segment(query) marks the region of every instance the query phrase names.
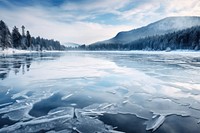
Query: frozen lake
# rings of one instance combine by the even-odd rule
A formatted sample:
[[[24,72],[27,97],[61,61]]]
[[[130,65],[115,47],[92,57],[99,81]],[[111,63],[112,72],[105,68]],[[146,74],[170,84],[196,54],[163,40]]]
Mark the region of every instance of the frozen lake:
[[[144,52],[134,51],[132,52],[75,52],[23,54],[4,56],[0,56],[0,133],[7,133],[37,132],[41,133],[45,132],[52,133],[56,132],[61,133],[113,133],[117,132],[136,133],[148,133],[152,132],[159,133],[200,133],[200,53],[196,52]]]

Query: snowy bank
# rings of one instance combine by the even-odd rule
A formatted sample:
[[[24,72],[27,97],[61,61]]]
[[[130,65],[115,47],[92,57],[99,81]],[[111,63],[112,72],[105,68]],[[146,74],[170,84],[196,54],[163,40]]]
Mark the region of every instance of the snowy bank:
[[[7,55],[16,54],[20,54],[29,53],[36,52],[36,51],[22,50],[15,49],[11,48],[7,48],[9,49],[0,50],[0,55]]]
[[[45,51],[47,50],[43,51],[37,51],[23,50],[15,49],[11,48],[7,48],[9,49],[0,50],[0,55],[7,55],[20,54],[34,53],[48,52],[64,52],[62,51]]]

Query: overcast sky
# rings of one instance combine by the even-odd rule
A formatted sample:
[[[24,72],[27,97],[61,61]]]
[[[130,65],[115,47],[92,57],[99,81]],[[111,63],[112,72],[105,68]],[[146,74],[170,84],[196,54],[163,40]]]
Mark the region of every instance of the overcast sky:
[[[21,29],[21,25],[25,26],[27,31],[28,29],[32,36],[40,36],[45,38],[58,40],[62,43],[69,42],[84,44],[89,44],[94,42],[103,40],[108,39],[116,35],[120,31],[124,31],[129,30],[143,26],[163,18],[171,16],[200,16],[200,0],[0,0],[0,20],[3,20],[9,27],[11,31],[14,25]]]

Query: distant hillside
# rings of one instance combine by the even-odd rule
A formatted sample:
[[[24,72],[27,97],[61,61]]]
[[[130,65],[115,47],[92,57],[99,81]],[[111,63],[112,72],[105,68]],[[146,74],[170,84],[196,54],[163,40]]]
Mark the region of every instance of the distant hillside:
[[[167,51],[179,49],[196,50],[200,50],[200,26],[195,26],[190,28],[189,28],[175,32],[170,33],[163,35],[157,35],[143,38],[124,44],[119,44],[114,43],[108,44],[90,45],[85,49],[92,50],[167,50]]]
[[[66,47],[70,47],[73,48],[78,47],[81,45],[76,43],[67,42],[67,43],[62,44]]]
[[[147,37],[149,36],[162,35],[176,31],[182,30],[187,28],[191,28],[191,27],[200,25],[200,17],[186,16],[182,17],[168,17],[159,21],[155,22],[143,27],[136,29],[131,30],[129,31],[119,32],[115,37],[108,40],[94,43],[93,45],[106,44],[111,44],[113,43],[118,44],[123,44],[131,42],[138,39]]]

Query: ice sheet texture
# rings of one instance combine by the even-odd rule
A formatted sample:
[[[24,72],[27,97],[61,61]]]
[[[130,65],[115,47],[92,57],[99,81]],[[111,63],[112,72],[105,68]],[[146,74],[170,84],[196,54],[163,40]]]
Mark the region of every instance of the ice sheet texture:
[[[165,121],[168,116],[175,115],[194,118],[198,124],[200,117],[200,62],[200,53],[196,52],[141,52],[68,52],[66,53],[37,53],[7,56],[0,58],[0,89],[0,113],[2,121],[7,119],[8,123],[1,123],[1,127],[0,132],[36,132],[40,131],[53,132],[73,132],[73,131],[86,133],[93,132],[118,132],[114,125],[109,125],[97,118],[106,114],[127,114],[134,115],[141,119],[145,119],[146,130],[155,131],[165,124]]]

